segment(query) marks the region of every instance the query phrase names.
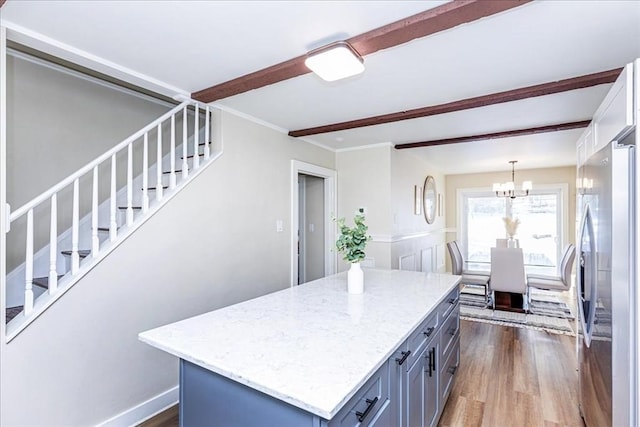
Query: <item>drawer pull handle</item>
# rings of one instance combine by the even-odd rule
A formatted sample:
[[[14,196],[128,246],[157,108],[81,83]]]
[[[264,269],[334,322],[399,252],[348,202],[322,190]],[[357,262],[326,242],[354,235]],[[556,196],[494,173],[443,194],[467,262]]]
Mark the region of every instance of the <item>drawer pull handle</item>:
[[[457,304],[458,300],[458,298],[452,298],[448,300],[448,303],[452,305],[453,305]]]
[[[377,396],[372,399],[365,399],[366,402],[368,406],[367,407],[364,412],[355,411],[357,412],[355,413],[357,417],[359,422],[362,422],[367,416],[371,411],[377,402],[378,401],[378,397]]]
[[[427,363],[428,369],[429,370],[424,373],[428,373],[429,377],[432,377],[434,371],[435,373],[436,371],[435,359],[436,357],[435,350],[437,350],[433,346],[431,350],[429,350],[428,355],[425,355],[425,359],[427,359]]]
[[[455,374],[457,370],[458,366],[451,366],[448,370],[448,371],[451,375],[455,375]]]
[[[458,331],[458,329],[456,328],[452,328],[449,330],[449,334],[452,336],[455,336]]]
[[[404,363],[411,353],[411,350],[407,350],[409,351],[401,351],[402,357],[400,358],[396,358],[395,361],[399,364],[397,365],[401,365]]]
[[[434,327],[430,327],[424,332],[423,333],[426,337],[430,337],[433,332],[434,332],[435,328]]]

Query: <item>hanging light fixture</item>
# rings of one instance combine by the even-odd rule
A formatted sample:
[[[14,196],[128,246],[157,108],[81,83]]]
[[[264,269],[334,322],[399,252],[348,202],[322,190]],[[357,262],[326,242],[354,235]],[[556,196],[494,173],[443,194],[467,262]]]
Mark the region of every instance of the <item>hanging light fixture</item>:
[[[517,164],[517,160],[513,160],[508,162],[512,164],[512,172],[511,181],[504,183],[493,183],[493,190],[496,194],[497,197],[508,197],[514,199],[517,197],[521,197],[528,196],[530,191],[532,188],[532,181],[524,181],[522,184],[522,193],[517,194],[515,189],[514,166],[516,162]]]
[[[327,81],[334,81],[355,75],[363,72],[364,68],[363,59],[350,44],[344,41],[339,41],[309,52],[305,61],[305,65],[320,77]]]

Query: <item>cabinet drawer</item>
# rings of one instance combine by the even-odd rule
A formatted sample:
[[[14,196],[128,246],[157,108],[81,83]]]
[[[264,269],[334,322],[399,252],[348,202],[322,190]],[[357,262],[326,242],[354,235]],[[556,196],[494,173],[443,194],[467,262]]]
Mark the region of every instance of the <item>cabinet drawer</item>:
[[[437,334],[439,323],[438,313],[434,312],[411,334],[407,340],[407,350],[411,352],[406,361],[406,369],[413,365],[425,343],[434,338]]]
[[[349,401],[328,424],[329,427],[346,427],[365,426],[387,416],[383,411],[389,412],[390,396],[389,373],[389,364],[387,361],[365,384]]]
[[[457,305],[450,313],[448,317],[444,320],[440,334],[440,342],[441,360],[446,360],[450,353],[456,340],[459,336],[459,305]]]
[[[455,307],[457,307],[459,299],[459,288],[456,286],[447,296],[439,306],[438,309],[441,321],[444,321]]]
[[[457,338],[453,344],[452,350],[449,355],[445,363],[442,363],[440,375],[440,389],[441,407],[444,407],[452,386],[459,367],[459,338]]]

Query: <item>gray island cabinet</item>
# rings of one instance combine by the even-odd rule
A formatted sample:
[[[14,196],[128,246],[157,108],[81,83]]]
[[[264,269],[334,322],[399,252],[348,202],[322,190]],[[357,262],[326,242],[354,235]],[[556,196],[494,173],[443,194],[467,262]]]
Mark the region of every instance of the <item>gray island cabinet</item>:
[[[141,333],[140,340],[180,358],[180,425],[184,427],[215,426],[343,427],[350,426],[407,427],[436,425],[449,395],[459,362],[459,276],[392,270],[365,269],[365,294],[353,295],[346,292],[346,272],[270,294]]]

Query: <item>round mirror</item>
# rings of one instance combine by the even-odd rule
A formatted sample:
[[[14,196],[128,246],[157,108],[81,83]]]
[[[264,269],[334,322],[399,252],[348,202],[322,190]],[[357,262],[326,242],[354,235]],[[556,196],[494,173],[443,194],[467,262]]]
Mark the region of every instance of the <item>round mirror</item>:
[[[435,180],[432,175],[431,177],[430,175],[426,177],[425,182],[423,188],[423,210],[426,222],[431,225],[434,221],[436,216],[437,202],[437,196]]]

